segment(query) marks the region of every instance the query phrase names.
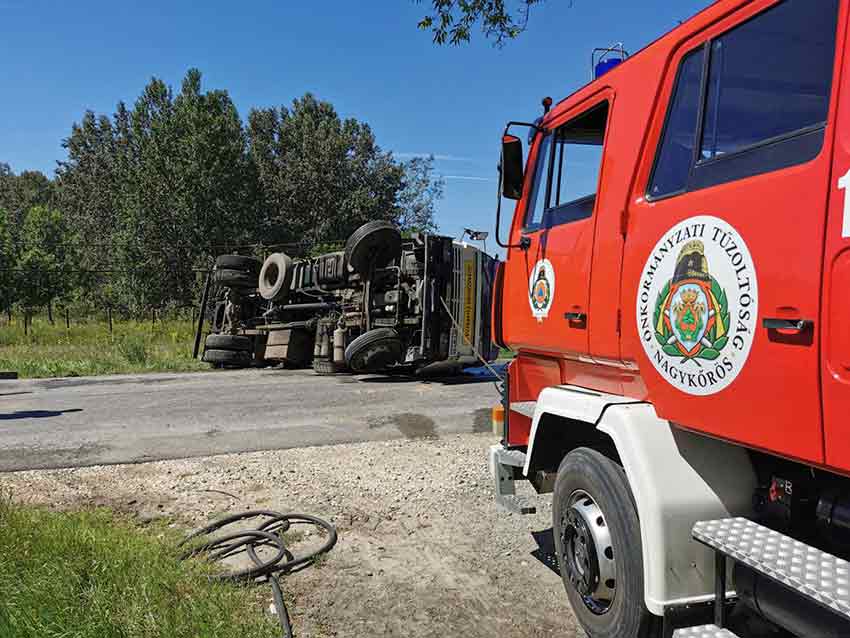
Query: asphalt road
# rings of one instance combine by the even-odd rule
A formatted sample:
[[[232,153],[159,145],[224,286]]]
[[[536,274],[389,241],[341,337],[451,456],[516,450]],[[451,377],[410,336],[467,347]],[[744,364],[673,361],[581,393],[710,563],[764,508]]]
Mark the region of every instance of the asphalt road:
[[[40,380],[0,381],[0,471],[70,467],[204,456],[213,454],[288,448],[394,438],[440,437],[452,433],[490,431],[490,408],[499,400],[493,384],[460,377],[424,381],[368,376],[317,377],[312,371],[251,370],[185,374],[160,374]]]

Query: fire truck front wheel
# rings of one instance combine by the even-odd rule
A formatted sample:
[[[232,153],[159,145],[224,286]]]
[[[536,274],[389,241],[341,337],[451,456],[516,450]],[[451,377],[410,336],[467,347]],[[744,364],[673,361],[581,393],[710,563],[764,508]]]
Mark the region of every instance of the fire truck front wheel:
[[[647,611],[643,603],[644,592],[640,529],[634,500],[622,467],[601,453],[588,448],[577,448],[564,458],[558,470],[553,497],[553,529],[558,562],[563,582],[575,614],[589,638],[655,638],[658,630],[658,620]]]

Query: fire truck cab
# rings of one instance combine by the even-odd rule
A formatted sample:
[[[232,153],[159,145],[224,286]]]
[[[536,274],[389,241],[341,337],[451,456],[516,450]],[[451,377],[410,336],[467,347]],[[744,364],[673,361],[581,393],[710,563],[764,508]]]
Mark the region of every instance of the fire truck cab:
[[[494,286],[493,330],[497,343],[516,352],[505,382],[503,440],[489,451],[497,502],[517,514],[535,511],[534,499],[516,495],[516,482],[528,480],[538,493],[552,493],[553,527],[560,573],[575,613],[590,638],[749,637],[766,630],[807,638],[850,636],[850,388],[850,70],[843,66],[850,0],[721,0],[552,107],[533,123],[510,122],[503,137],[500,186],[503,196],[517,201],[513,218],[500,241],[507,251]]]

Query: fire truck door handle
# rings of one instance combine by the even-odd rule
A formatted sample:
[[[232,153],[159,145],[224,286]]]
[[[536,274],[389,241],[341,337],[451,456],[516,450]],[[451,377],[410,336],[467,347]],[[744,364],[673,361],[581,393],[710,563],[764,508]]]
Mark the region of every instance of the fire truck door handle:
[[[811,330],[814,326],[814,320],[805,319],[763,318],[763,327],[768,330],[778,330],[801,333]]]
[[[587,318],[587,314],[580,312],[567,312],[564,316],[567,321],[573,322],[577,322],[582,323],[586,322]]]

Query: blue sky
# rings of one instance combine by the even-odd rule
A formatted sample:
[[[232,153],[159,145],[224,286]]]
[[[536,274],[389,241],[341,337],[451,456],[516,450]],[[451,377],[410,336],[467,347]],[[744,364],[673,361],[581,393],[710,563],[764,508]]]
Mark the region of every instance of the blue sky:
[[[342,116],[361,119],[372,125],[381,146],[404,159],[416,154],[433,154],[445,184],[445,197],[439,204],[437,220],[443,233],[457,236],[465,226],[493,231],[496,166],[500,133],[507,119],[532,119],[540,113],[540,99],[549,94],[557,101],[589,80],[591,49],[621,41],[634,52],[711,3],[707,0],[551,0],[533,9],[528,32],[500,50],[478,37],[467,47],[436,47],[416,25],[431,3],[410,0],[324,1],[267,0],[190,2],[150,0],[71,2],[36,0],[0,0],[0,157],[16,170],[37,169],[52,175],[56,160],[63,157],[61,142],[86,109],[111,114],[118,100],[133,101],[153,75],[176,87],[189,67],[201,69],[206,88],[227,88],[244,118],[252,106],[281,105],[308,91],[334,104]]]

